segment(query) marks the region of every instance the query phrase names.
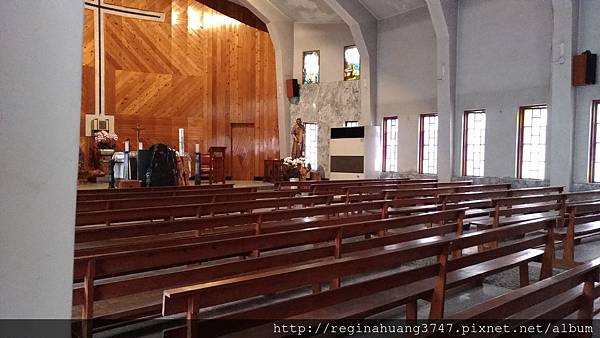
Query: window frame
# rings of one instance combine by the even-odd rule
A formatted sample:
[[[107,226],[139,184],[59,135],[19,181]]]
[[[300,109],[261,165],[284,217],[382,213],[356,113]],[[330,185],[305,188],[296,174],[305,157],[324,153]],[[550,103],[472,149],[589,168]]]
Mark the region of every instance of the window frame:
[[[600,112],[600,100],[593,100],[590,112],[591,113],[590,126],[589,152],[588,175],[588,183],[600,183],[599,181],[595,181],[595,175],[596,155],[596,151],[597,135],[598,137],[597,131],[598,115]]]
[[[315,130],[316,134],[315,155],[315,168],[314,166],[313,168],[311,163],[311,168],[315,171],[318,167],[319,160],[318,145],[319,127],[318,123],[314,122],[305,122],[304,125],[306,133],[305,135],[304,146],[305,153],[304,156],[306,164],[310,163],[308,159],[309,148],[308,144],[309,140],[308,133],[308,125],[312,126],[312,125],[316,126]]]
[[[316,49],[318,50],[307,50],[302,52],[302,64],[301,68],[302,80],[302,84],[320,84],[320,69],[321,71],[320,64],[320,50]],[[319,66],[318,78],[316,82],[310,82],[312,83],[305,82],[305,59],[307,55],[307,54],[311,54],[315,52],[318,56],[318,68]]]
[[[518,116],[517,149],[516,178],[519,179],[523,179],[523,167],[524,129],[525,111],[527,110],[545,108],[546,110],[546,129],[548,125],[547,117],[548,118],[548,104],[534,104],[536,105],[520,106]],[[537,178],[526,178],[524,179],[540,180],[544,180],[547,173],[544,167],[544,178],[541,179]],[[547,140],[544,140],[544,144],[545,152],[547,152]],[[546,157],[545,155],[544,160],[546,166]],[[547,137],[547,129],[546,131],[546,139]]]
[[[387,172],[387,140],[388,129],[387,126],[387,121],[391,120],[395,120],[397,121],[396,126],[397,129],[398,127],[398,116],[389,116],[383,118],[383,125],[382,140],[383,138],[382,147],[383,151],[382,164],[382,172]],[[397,160],[397,155],[396,158]]]
[[[462,155],[461,172],[462,176],[483,177],[483,176],[468,175],[467,172],[468,148],[468,128],[469,130],[468,120],[469,114],[486,114],[486,109],[476,109],[474,110],[468,110],[464,111],[463,116],[463,125]],[[484,127],[484,133],[487,128],[487,115],[486,117],[486,123]],[[485,150],[485,138],[483,145]],[[485,157],[483,161],[485,163]],[[485,169],[484,172],[485,175]]]
[[[424,147],[425,149],[424,140],[425,129],[424,131],[425,118],[430,117],[438,117],[438,131],[439,129],[439,113],[425,113],[419,115],[419,131],[418,148],[419,146],[418,153],[418,174],[425,174],[423,166],[424,158]],[[437,164],[436,166],[436,173],[426,173],[429,175],[437,175]],[[436,144],[436,154],[438,150],[438,148],[437,139]]]

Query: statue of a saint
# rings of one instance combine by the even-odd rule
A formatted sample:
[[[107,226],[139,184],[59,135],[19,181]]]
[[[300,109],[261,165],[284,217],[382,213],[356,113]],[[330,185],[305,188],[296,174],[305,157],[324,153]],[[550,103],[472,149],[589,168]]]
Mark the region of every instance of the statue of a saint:
[[[293,140],[291,155],[293,159],[303,157],[304,147],[305,128],[300,118],[297,118],[295,124],[292,128],[291,133]]]

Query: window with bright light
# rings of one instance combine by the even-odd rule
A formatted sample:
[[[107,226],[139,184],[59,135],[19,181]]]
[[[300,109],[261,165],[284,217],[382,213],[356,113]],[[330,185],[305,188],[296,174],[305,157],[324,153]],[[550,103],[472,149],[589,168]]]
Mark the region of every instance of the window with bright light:
[[[517,159],[517,177],[529,179],[545,179],[546,136],[547,116],[547,106],[543,105],[537,106],[521,107],[519,114],[518,146]]]
[[[357,127],[359,126],[359,122],[357,121],[345,121],[345,122],[344,126],[347,127]]]
[[[420,117],[419,140],[419,173],[426,174],[437,174],[437,162],[438,118],[437,114],[422,114]]]
[[[600,109],[600,99],[592,103],[591,119],[590,134],[590,145],[589,168],[589,182],[596,183],[600,182],[600,145],[599,147],[600,140],[597,135],[599,121],[598,116]]]
[[[303,52],[303,70],[302,74],[303,78],[303,84],[311,84],[320,82],[320,52],[317,50],[313,51],[307,51]]]
[[[463,159],[462,174],[468,176],[484,176],[485,142],[486,120],[486,115],[484,110],[476,110],[474,111],[465,111],[464,115],[463,130]]]
[[[305,159],[307,164],[310,164],[311,168],[314,170],[318,168],[318,124],[314,123],[305,123]]]
[[[397,171],[397,166],[398,136],[398,117],[386,117],[383,121],[383,171],[388,171],[392,172]]]

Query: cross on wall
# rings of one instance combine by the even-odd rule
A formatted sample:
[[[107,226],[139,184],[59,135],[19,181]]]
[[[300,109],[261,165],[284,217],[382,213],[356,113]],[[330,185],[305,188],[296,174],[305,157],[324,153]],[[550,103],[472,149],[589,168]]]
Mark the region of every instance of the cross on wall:
[[[105,80],[104,76],[105,62],[104,47],[105,39],[103,14],[114,15],[143,20],[161,22],[165,22],[165,14],[161,12],[156,12],[122,6],[106,3],[105,0],[85,0],[85,8],[93,11],[95,27],[94,32],[94,40],[95,46],[94,50],[95,64],[95,116],[105,116],[106,111],[105,104]]]

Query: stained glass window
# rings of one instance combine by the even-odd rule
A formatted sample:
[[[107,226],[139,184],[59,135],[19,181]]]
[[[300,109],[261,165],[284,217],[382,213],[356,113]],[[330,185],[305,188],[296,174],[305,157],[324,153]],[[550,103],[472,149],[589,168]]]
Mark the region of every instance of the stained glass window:
[[[348,46],[344,48],[344,81],[355,80],[360,80],[360,55],[357,46]]]
[[[318,50],[313,51],[307,51],[303,52],[303,84],[307,84],[318,83],[320,82],[320,54]]]

